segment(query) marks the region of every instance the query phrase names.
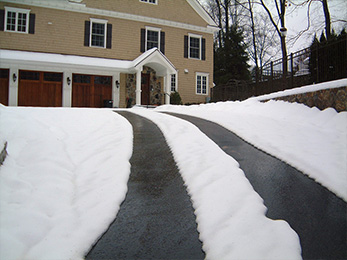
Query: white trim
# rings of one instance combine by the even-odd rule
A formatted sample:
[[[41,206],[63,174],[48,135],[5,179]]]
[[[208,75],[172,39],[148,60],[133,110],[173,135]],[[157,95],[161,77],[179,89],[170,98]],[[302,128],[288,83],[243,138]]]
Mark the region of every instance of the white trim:
[[[189,33],[188,34],[188,58],[190,59],[201,60],[202,58],[202,36],[200,35]],[[191,57],[190,54],[190,44],[191,38],[198,38],[199,40],[199,56],[198,58],[194,57]]]
[[[175,28],[184,29],[197,32],[214,34],[216,32],[220,30],[215,23],[207,25],[206,27],[202,26],[193,25],[179,22],[156,18],[125,13],[119,12],[86,7],[84,4],[71,3],[62,1],[55,1],[53,2],[45,0],[5,0],[10,3],[14,3],[23,4],[31,6],[42,7],[53,9],[68,11],[87,14],[95,15],[99,15],[109,17],[122,19],[140,22],[149,23],[161,26],[167,26]]]
[[[198,95],[208,96],[209,90],[208,92],[209,88],[209,73],[200,72],[196,72],[195,75],[195,94]],[[197,82],[198,84],[197,80],[198,76],[205,77],[206,77],[206,93],[202,93],[203,92],[202,89],[203,91],[202,85],[202,81],[201,84],[201,93],[199,93],[197,91]]]
[[[92,47],[101,48],[105,49],[107,44],[106,45],[107,37],[107,26],[108,20],[102,19],[90,18],[90,26],[89,43],[89,47]],[[104,46],[96,46],[92,45],[92,29],[93,23],[100,24],[104,24]]]
[[[29,26],[30,12],[32,10],[19,8],[5,6],[5,14],[4,27],[4,31],[9,32],[20,33],[24,34],[28,34],[29,30]],[[23,13],[26,14],[26,22],[25,26],[26,32],[18,31],[18,15],[19,13]],[[8,30],[7,27],[8,16],[8,12],[13,12],[16,14],[15,19],[15,30]]]

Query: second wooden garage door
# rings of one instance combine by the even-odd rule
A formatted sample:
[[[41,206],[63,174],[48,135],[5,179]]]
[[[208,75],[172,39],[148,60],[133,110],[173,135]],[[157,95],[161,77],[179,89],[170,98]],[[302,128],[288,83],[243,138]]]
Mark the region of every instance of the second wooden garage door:
[[[73,74],[72,97],[72,107],[104,107],[104,101],[112,99],[112,76],[83,75],[85,74]]]

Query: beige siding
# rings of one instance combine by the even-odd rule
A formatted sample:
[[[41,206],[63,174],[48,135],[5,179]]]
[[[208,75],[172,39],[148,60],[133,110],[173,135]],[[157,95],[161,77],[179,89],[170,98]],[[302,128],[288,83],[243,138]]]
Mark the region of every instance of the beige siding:
[[[108,10],[132,14],[136,15],[153,17],[157,18],[184,23],[201,26],[207,26],[207,24],[195,11],[187,2],[186,0],[159,0],[157,5],[146,3],[141,2],[138,0],[97,0],[99,1],[91,0],[84,0],[83,2],[88,6],[86,7]]]
[[[159,28],[164,32],[166,37],[165,54],[174,65],[178,71],[178,90],[182,98],[184,103],[201,102],[205,102],[207,95],[196,95],[195,91],[195,72],[209,73],[209,88],[211,88],[213,83],[213,34],[195,32],[190,30],[157,25],[115,18],[65,11],[29,6],[10,4],[1,2],[0,9],[9,6],[30,9],[32,13],[36,14],[35,34],[24,34],[0,31],[0,49],[20,50],[42,52],[87,56],[128,60],[133,60],[141,54],[140,49],[140,30],[146,26],[151,26]],[[112,49],[107,49],[84,46],[84,21],[94,18],[106,19],[113,26],[112,35]],[[176,8],[176,3],[181,3],[184,7],[181,11],[170,15],[177,17],[175,19],[185,21],[180,15],[201,21],[201,17],[196,18],[197,15],[193,9],[183,0],[168,1],[160,0],[158,6],[141,3],[137,0],[129,0],[125,1],[115,0],[99,0],[98,5],[101,1],[107,9],[114,2],[118,3],[117,7],[121,8],[128,8],[129,3],[143,8],[142,12],[148,8],[158,8],[158,13],[152,13],[156,15],[171,13],[169,12],[161,12],[167,8]],[[188,33],[194,33],[200,35],[206,39],[206,60],[204,61],[189,59],[184,58],[184,35],[188,35]],[[121,80],[120,106],[125,107],[125,99],[124,82],[125,77],[122,73]],[[88,6],[97,1],[85,0]],[[134,13],[141,12],[132,8]],[[188,69],[188,74],[184,73],[184,69]]]

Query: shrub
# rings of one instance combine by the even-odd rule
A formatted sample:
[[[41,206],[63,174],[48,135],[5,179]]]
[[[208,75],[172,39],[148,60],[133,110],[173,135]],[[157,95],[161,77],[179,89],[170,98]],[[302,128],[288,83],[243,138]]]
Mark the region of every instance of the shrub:
[[[170,104],[175,105],[180,105],[184,104],[182,102],[182,100],[179,93],[175,91],[176,92],[171,93],[170,98]]]

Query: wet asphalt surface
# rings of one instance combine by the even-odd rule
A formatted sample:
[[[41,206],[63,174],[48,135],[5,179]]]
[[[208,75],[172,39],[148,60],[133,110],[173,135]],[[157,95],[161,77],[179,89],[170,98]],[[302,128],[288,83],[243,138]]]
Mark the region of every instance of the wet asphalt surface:
[[[299,235],[302,249],[302,255],[304,259],[347,259],[347,244],[346,237],[347,229],[346,222],[347,218],[346,203],[328,190],[299,171],[285,163],[257,149],[220,125],[199,118],[183,115],[168,113],[186,120],[194,124],[203,132],[226,152],[239,162],[241,168],[257,193],[264,199],[264,203],[268,209],[267,216],[272,219],[285,219],[297,233]]]
[[[131,172],[128,184],[128,192],[115,220],[104,235],[100,239],[85,258],[94,260],[103,259],[204,259],[205,255],[202,249],[202,245],[198,237],[196,221],[191,202],[170,151],[162,134],[156,125],[147,119],[128,112],[118,112],[132,124],[134,132],[134,146],[131,161]]]

